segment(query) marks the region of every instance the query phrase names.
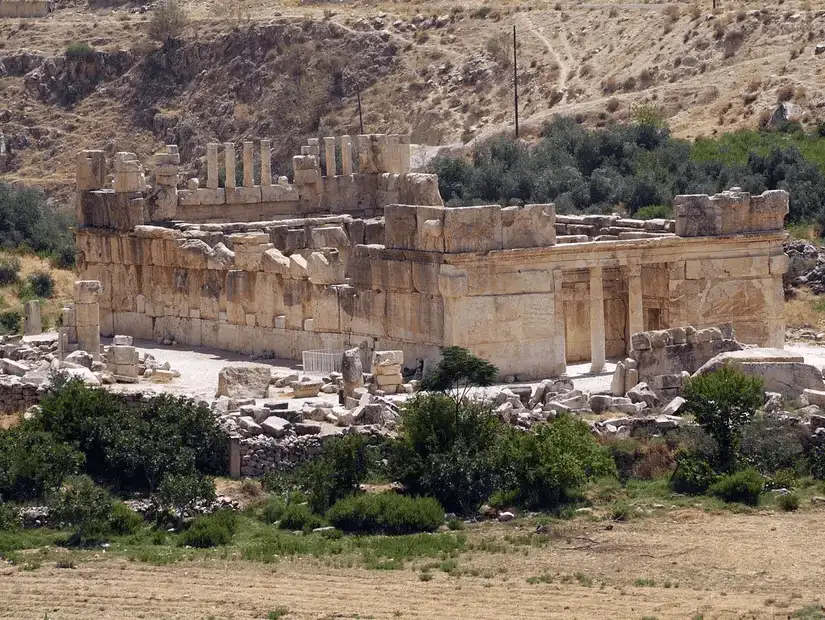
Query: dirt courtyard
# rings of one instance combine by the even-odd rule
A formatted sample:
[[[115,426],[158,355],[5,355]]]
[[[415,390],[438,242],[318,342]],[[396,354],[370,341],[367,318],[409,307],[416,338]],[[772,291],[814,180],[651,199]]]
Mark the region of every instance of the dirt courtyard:
[[[694,509],[662,510],[661,514],[608,527],[605,523],[578,518],[568,537],[556,535],[546,547],[525,547],[505,553],[475,550],[462,553],[456,560],[460,570],[450,575],[435,568],[429,581],[421,578],[424,560],[408,563],[403,570],[340,569],[321,558],[301,558],[268,565],[238,560],[201,560],[158,566],[106,557],[103,552],[71,569],[58,569],[53,562],[30,572],[9,565],[0,571],[0,617],[18,620],[69,619],[262,619],[275,609],[288,610],[283,618],[419,618],[475,620],[481,618],[637,619],[670,618],[699,619],[786,618],[824,598],[825,548],[819,544],[825,510],[815,507],[799,513],[713,514]],[[486,524],[465,529],[470,543],[532,531],[530,524]]]

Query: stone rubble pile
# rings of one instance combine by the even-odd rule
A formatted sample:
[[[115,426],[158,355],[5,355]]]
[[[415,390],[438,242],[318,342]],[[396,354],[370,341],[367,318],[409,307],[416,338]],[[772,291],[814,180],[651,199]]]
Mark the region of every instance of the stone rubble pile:
[[[819,248],[807,241],[791,239],[783,243],[783,249],[788,258],[788,269],[783,276],[783,282],[786,293],[792,292],[794,287],[807,286],[816,294],[825,293],[825,253],[820,253]]]

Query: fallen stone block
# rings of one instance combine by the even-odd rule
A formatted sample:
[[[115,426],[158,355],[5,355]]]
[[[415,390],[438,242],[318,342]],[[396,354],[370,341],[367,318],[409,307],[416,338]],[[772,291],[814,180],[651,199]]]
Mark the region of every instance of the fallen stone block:
[[[816,405],[821,407],[825,407],[825,390],[804,389],[802,394],[809,404]]]
[[[659,399],[657,395],[649,387],[646,383],[642,382],[636,385],[627,391],[627,396],[631,401],[633,403],[643,402],[650,408],[657,406]]]
[[[0,368],[5,374],[23,377],[30,369],[28,365],[5,358],[0,358]]]
[[[662,408],[661,413],[663,415],[675,415],[686,401],[683,397],[678,396],[673,398],[669,403]]]
[[[320,434],[321,430],[321,425],[316,422],[303,422],[294,424],[294,429],[297,435],[313,435]]]
[[[271,367],[259,365],[249,365],[247,366],[228,366],[221,369],[218,376],[218,385],[217,396],[225,395],[235,399],[242,398],[266,398],[271,375]]]
[[[272,437],[279,438],[285,436],[292,426],[290,422],[277,416],[271,416],[262,422],[260,426],[265,434]]]
[[[322,380],[303,380],[301,381],[294,381],[290,383],[290,387],[292,388],[294,393],[293,398],[305,398],[318,396],[319,393],[324,384]]]

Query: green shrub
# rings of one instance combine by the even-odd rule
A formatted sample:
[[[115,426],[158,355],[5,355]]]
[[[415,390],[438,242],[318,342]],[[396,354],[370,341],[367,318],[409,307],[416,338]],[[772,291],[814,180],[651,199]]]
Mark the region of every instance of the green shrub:
[[[284,501],[277,497],[269,497],[261,507],[258,515],[260,520],[268,524],[272,524],[278,521],[284,513],[286,506]]]
[[[110,525],[110,529],[113,533],[121,535],[127,535],[134,534],[144,522],[143,517],[122,502],[115,502],[112,508]]]
[[[670,479],[670,487],[677,493],[693,494],[698,495],[706,492],[716,480],[717,476],[712,467],[702,456],[690,454],[677,455],[676,467]]]
[[[21,526],[21,522],[19,516],[19,510],[17,506],[10,503],[0,502],[0,532],[5,531],[18,530]]]
[[[752,467],[735,473],[722,476],[708,488],[708,492],[712,495],[716,496],[727,502],[737,502],[752,505],[756,505],[763,490],[765,481],[761,474]]]
[[[768,480],[766,486],[773,489],[792,489],[797,485],[798,477],[797,472],[792,469],[781,469],[774,474],[773,477]]]
[[[787,512],[797,511],[800,505],[800,501],[799,496],[794,493],[789,493],[785,495],[780,495],[777,499],[777,503],[781,509]]]
[[[338,500],[349,495],[358,489],[358,485],[365,479],[368,472],[367,447],[365,439],[360,435],[352,434],[327,442],[321,457],[308,462],[296,475],[302,479],[303,487],[309,495],[310,508],[318,514],[322,514]]]
[[[821,443],[812,444],[805,455],[806,464],[811,476],[818,480],[825,480],[825,444]]]
[[[207,548],[229,544],[234,536],[237,526],[237,516],[232,510],[220,510],[211,514],[198,517],[191,524],[187,530],[183,532],[180,541],[181,545],[199,548]]]
[[[632,216],[637,219],[647,220],[654,219],[673,219],[674,215],[672,207],[668,205],[650,205],[639,208]]]
[[[42,498],[59,487],[65,478],[81,471],[84,461],[83,454],[75,450],[70,446],[56,440],[52,434],[37,430],[27,421],[15,427],[0,432],[0,500],[11,500],[24,501]]]
[[[696,420],[717,443],[719,466],[726,471],[732,471],[736,463],[741,437],[741,429],[754,415],[763,402],[763,381],[757,377],[750,377],[730,366],[725,366],[717,370],[694,378],[688,381],[684,390],[684,412],[693,414]]]
[[[337,528],[346,532],[369,534],[376,534],[380,533],[393,535],[435,531],[444,521],[444,510],[434,498],[413,498],[392,493],[359,494],[338,501],[327,513],[328,521]]]
[[[410,494],[434,497],[448,510],[462,514],[471,514],[501,485],[502,477],[498,447],[501,437],[508,431],[504,424],[493,415],[488,407],[474,402],[458,403],[447,395],[437,393],[429,394],[419,393],[405,403],[401,415],[398,440],[390,454],[389,467],[392,478],[403,483]]]
[[[11,250],[27,247],[40,254],[53,256],[65,254],[67,258],[74,255],[74,238],[69,229],[73,225],[74,211],[73,207],[60,206],[47,200],[44,192],[40,190],[14,187],[9,184],[0,182],[0,247]],[[14,283],[16,279],[6,283]]]
[[[86,58],[91,56],[94,52],[93,48],[88,44],[84,42],[73,42],[66,47],[65,54],[66,58],[72,59],[75,58]]]
[[[19,311],[5,311],[0,313],[0,333],[11,334],[17,334],[21,333],[23,316]]]
[[[596,477],[616,475],[615,465],[608,450],[598,443],[585,423],[568,415],[562,415],[551,422],[533,427],[533,432],[525,433],[516,431],[509,434],[502,453],[502,459],[505,476],[504,487],[518,491],[518,502],[529,507],[553,508],[581,491],[588,480]]]
[[[55,282],[53,277],[50,273],[42,271],[38,271],[29,275],[26,280],[27,286],[33,297],[47,299],[54,296]]]
[[[424,376],[421,385],[423,390],[454,394],[458,400],[463,399],[470,387],[491,385],[498,374],[498,369],[491,363],[475,356],[466,349],[455,346],[441,348],[441,359],[437,365]]]
[[[292,503],[287,506],[283,512],[280,519],[279,528],[290,530],[301,530],[310,531],[323,525],[323,519],[312,511],[308,504],[304,503]]]
[[[92,542],[102,539],[110,530],[113,510],[113,501],[106,490],[98,486],[87,476],[75,476],[67,479],[62,487],[52,498],[50,504],[50,516],[55,522],[72,527],[74,531],[70,539],[70,544],[76,544]]]
[[[810,442],[810,434],[804,430],[803,426],[792,422],[779,420],[773,417],[764,416],[760,414],[742,428],[739,456],[741,460],[766,475],[785,470],[805,470],[805,448]]]
[[[0,286],[7,286],[16,283],[19,279],[19,275],[21,268],[21,264],[20,259],[14,256],[9,257],[0,258]]]
[[[41,411],[32,422],[42,430],[52,433],[56,440],[69,444],[86,455],[85,471],[91,476],[119,489],[155,490],[167,475],[220,475],[226,472],[228,461],[228,448],[225,435],[207,406],[195,404],[187,399],[164,395],[152,398],[136,407],[123,406],[115,396],[105,390],[87,387],[77,380],[57,382],[41,402]]]
[[[213,481],[207,477],[196,474],[168,474],[163,479],[156,494],[157,502],[167,511],[167,515],[181,518],[191,515],[197,505],[209,506],[215,499],[215,487]]]

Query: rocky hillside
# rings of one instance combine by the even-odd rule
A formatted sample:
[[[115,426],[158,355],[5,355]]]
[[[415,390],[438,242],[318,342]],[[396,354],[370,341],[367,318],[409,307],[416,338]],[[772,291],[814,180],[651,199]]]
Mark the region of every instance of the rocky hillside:
[[[0,21],[0,179],[40,185],[65,195],[71,188],[74,154],[78,149],[133,150],[145,156],[165,142],[179,143],[184,161],[197,174],[207,140],[235,141],[268,136],[276,146],[277,168],[287,170],[290,156],[306,137],[359,131],[356,94],[362,92],[364,131],[412,132],[414,142],[432,145],[462,143],[512,127],[512,27],[517,29],[521,121],[525,135],[535,135],[553,114],[573,115],[595,125],[628,118],[634,106],[646,102],[661,108],[675,133],[684,137],[707,136],[764,121],[780,101],[791,102],[790,112],[803,123],[816,124],[825,101],[821,77],[825,56],[817,44],[825,39],[825,12],[794,1],[754,8],[747,4],[726,4],[723,11],[709,12],[698,5],[533,3],[457,4],[447,3],[274,5],[262,1],[191,0],[185,5],[190,20],[179,41],[160,46],[147,38],[152,8],[127,4],[104,8],[62,3],[46,19]]]

